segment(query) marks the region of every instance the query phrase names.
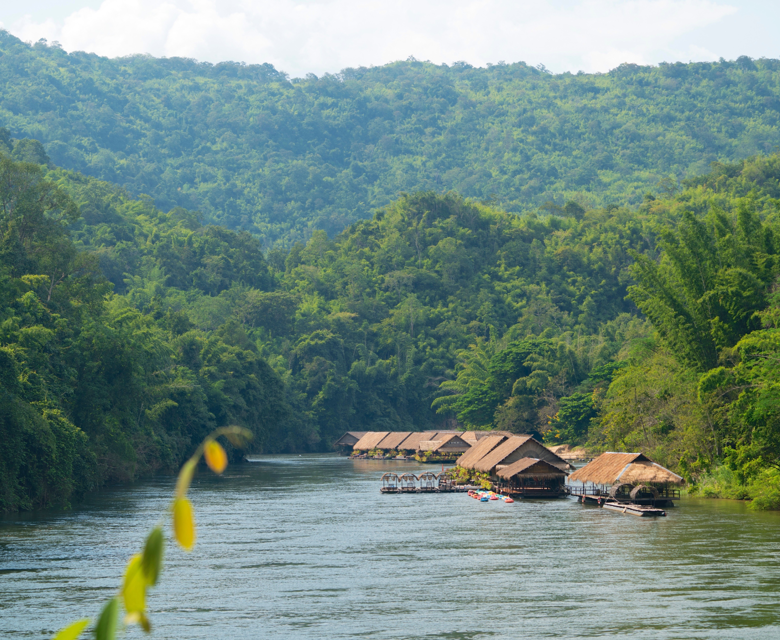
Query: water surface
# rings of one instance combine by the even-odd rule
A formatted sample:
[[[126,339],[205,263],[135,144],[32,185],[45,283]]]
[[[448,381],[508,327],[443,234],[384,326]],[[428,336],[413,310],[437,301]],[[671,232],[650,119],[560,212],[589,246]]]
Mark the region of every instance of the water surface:
[[[385,470],[435,470],[428,464],[346,460],[332,456],[267,456],[248,464],[233,466],[220,478],[201,472],[191,489],[198,525],[198,542],[190,555],[169,545],[161,582],[148,599],[156,639],[202,639],[506,639],[531,638],[750,639],[780,638],[780,517],[775,513],[750,513],[742,502],[684,500],[663,519],[642,519],[582,506],[572,500],[480,503],[462,494],[420,495],[380,495],[379,478]],[[102,491],[71,512],[44,512],[0,519],[0,638],[47,638],[67,621],[96,614],[103,602],[117,590],[128,555],[140,548],[146,532],[158,521],[173,491],[174,478],[160,477],[133,486]],[[145,637],[135,628],[126,637]]]

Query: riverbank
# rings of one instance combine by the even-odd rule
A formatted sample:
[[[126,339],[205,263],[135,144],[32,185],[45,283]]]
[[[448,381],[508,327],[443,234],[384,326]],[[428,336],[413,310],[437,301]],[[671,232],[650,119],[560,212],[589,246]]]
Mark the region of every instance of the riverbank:
[[[732,469],[728,465],[723,464],[704,475],[687,490],[691,497],[714,498],[719,498],[744,501],[748,503],[748,508],[755,511],[780,510],[780,470],[768,468],[758,469],[748,476]]]

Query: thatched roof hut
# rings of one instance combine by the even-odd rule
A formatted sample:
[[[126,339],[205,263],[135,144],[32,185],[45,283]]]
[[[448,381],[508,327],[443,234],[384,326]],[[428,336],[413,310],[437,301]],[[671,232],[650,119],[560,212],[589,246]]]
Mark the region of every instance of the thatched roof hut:
[[[426,452],[439,453],[462,453],[467,451],[472,447],[469,443],[465,441],[457,433],[451,433],[439,438],[440,434],[436,434],[436,439],[419,441],[418,450]]]
[[[410,436],[412,432],[391,432],[377,444],[375,448],[388,451],[398,449],[400,444]]]
[[[363,451],[369,451],[375,449],[376,447],[390,432],[367,432],[353,447],[354,450]]]
[[[548,462],[534,458],[523,458],[508,466],[504,467],[497,471],[498,477],[507,480],[520,476],[531,476],[537,478],[565,478],[566,472]]]
[[[531,436],[527,435],[510,437],[483,457],[473,463],[473,467],[476,471],[492,474],[503,466],[508,466],[523,458],[534,458],[546,461],[562,470],[570,469],[571,465],[552,452]]]
[[[418,450],[418,446],[421,441],[430,440],[436,435],[436,432],[430,431],[425,432],[413,432],[397,447],[401,450],[410,450],[414,451]]]
[[[457,465],[466,469],[475,469],[474,464],[504,442],[507,438],[501,435],[483,437],[457,460]]]
[[[682,477],[655,463],[642,453],[628,453],[606,452],[568,477],[570,481],[608,486],[618,483],[633,484],[670,484],[681,485],[685,482]]]
[[[530,436],[515,436],[505,440],[486,455],[474,463],[474,469],[479,472],[488,473],[492,472],[498,464],[503,464],[507,465],[514,461],[506,459],[528,440],[532,437]]]
[[[348,431],[335,442],[334,445],[336,447],[342,446],[347,447],[351,447],[359,441],[367,432],[357,431]]]

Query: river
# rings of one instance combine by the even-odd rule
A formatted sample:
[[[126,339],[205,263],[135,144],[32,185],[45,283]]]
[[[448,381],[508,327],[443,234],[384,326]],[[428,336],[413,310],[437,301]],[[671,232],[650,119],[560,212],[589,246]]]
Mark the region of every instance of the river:
[[[430,470],[432,466],[398,462],[353,461],[333,455],[261,457],[250,463],[230,467],[222,477],[199,472],[190,491],[198,522],[198,543],[189,555],[169,543],[162,578],[147,600],[157,640],[224,639],[447,639],[456,640],[540,638],[749,639],[780,638],[780,516],[776,513],[753,513],[739,502],[686,499],[660,519],[636,518],[581,505],[573,500],[481,503],[462,494],[381,495],[379,478],[385,470]],[[0,519],[0,638],[47,638],[68,621],[95,615],[120,582],[126,560],[163,513],[173,491],[174,477],[158,477],[134,485],[103,490],[70,511],[47,511]],[[146,637],[134,627],[126,638]]]

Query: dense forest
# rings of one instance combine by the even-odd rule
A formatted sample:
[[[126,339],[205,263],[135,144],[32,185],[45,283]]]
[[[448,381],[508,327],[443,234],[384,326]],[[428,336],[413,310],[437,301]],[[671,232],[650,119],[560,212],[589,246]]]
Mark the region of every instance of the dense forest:
[[[671,191],[678,180],[705,174],[712,161],[733,161],[774,150],[780,141],[780,61],[743,58],[715,63],[663,64],[656,67],[621,66],[606,74],[554,74],[520,63],[475,68],[465,63],[440,66],[413,60],[372,68],[346,69],[339,74],[292,80],[271,65],[208,64],[180,58],[160,59],[144,56],[109,59],[81,52],[68,53],[43,41],[30,45],[0,31],[0,125],[8,127],[14,137],[39,139],[56,165],[123,186],[133,198],[148,194],[164,212],[178,206],[202,213],[204,222],[253,233],[268,248],[308,240],[317,229],[333,236],[405,193],[453,191],[515,213],[560,207],[572,200],[587,210],[614,205],[638,207],[647,191]]]
[[[776,284],[780,268],[780,155],[766,155],[733,164],[714,164],[707,174],[645,194],[640,205],[585,208],[573,200],[516,215],[487,203],[429,191],[403,196],[334,237],[315,230],[307,242],[265,251],[256,235],[207,224],[201,214],[175,205],[164,213],[149,196],[135,198],[122,187],[54,165],[39,140],[15,138],[2,129],[0,147],[0,439],[14,455],[0,458],[0,508],[4,511],[65,504],[104,482],[128,480],[156,470],[176,468],[199,440],[214,427],[237,424],[253,430],[255,451],[326,450],[345,429],[402,430],[456,426],[540,433],[549,443],[585,444],[595,449],[640,450],[680,471],[704,493],[754,498],[758,506],[776,507],[780,448],[776,362],[780,354],[780,304]]]

